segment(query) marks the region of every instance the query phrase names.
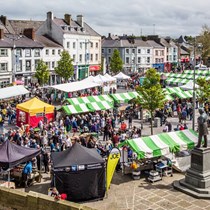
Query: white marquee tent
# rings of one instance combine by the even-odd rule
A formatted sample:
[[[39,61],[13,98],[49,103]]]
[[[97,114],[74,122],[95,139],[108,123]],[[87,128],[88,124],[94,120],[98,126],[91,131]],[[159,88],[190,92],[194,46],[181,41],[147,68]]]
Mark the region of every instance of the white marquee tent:
[[[0,89],[0,99],[4,99],[17,96],[27,94],[30,92],[22,85],[16,85],[18,86],[14,86],[3,88]]]
[[[96,87],[101,85],[94,82],[89,82],[82,80],[83,81],[75,82],[74,82],[62,84],[50,86],[50,87],[61,91],[68,92],[73,92],[86,89]]]
[[[193,90],[193,82],[191,79],[189,82],[182,86],[179,87],[182,88],[184,90]],[[200,85],[195,84],[195,85],[196,90],[199,86]]]
[[[114,78],[123,80],[127,79],[131,79],[129,78],[131,77],[124,74],[122,72],[118,73],[118,74],[114,76]]]

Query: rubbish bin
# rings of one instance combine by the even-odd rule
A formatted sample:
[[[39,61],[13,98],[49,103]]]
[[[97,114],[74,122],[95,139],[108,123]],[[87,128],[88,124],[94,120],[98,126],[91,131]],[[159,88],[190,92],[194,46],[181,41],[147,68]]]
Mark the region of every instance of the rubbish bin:
[[[155,119],[154,117],[154,127],[160,127],[160,118],[156,117]]]

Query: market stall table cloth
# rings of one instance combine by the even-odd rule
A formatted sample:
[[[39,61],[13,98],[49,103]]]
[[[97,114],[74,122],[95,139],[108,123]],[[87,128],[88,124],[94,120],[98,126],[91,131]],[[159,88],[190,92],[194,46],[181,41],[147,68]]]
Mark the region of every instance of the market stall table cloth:
[[[198,134],[194,131],[190,129],[191,130],[175,131],[177,132],[162,133],[155,135],[146,137],[138,138],[127,140],[120,144],[119,147],[128,146],[137,154],[138,159],[151,158],[155,157],[166,156],[170,154],[171,153],[175,153],[181,151],[193,149],[196,144],[197,144],[198,138]]]

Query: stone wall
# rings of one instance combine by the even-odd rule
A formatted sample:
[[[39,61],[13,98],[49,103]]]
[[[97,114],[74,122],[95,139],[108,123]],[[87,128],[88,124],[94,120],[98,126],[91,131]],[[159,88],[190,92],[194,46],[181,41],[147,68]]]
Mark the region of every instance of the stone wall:
[[[93,210],[93,209],[80,204],[75,203],[67,201],[63,201],[59,200],[60,201],[55,201],[54,198],[50,197],[50,196],[30,191],[29,193],[24,192],[12,189],[4,188],[5,187],[0,187],[0,203],[1,207],[0,209],[9,208],[7,209],[26,210],[50,210],[54,209],[59,210]]]

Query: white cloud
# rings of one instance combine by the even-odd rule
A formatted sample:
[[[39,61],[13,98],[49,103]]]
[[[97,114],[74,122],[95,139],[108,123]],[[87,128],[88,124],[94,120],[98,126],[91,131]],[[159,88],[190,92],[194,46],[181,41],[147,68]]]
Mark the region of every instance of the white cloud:
[[[138,35],[142,34],[145,35],[154,33],[166,36],[193,35],[199,34],[203,25],[205,24],[210,25],[210,15],[207,0],[199,0],[201,1],[193,0],[189,1],[177,0],[112,0],[76,0],[58,0],[60,1],[55,0],[45,1],[37,0],[33,3],[27,0],[8,0],[1,4],[0,10],[0,14],[8,17],[8,19],[24,19],[45,20],[47,11],[53,11],[54,16],[62,18],[66,12],[72,15],[75,20],[77,14],[83,14],[86,22],[101,35],[107,35],[108,33],[119,34],[133,34]]]

